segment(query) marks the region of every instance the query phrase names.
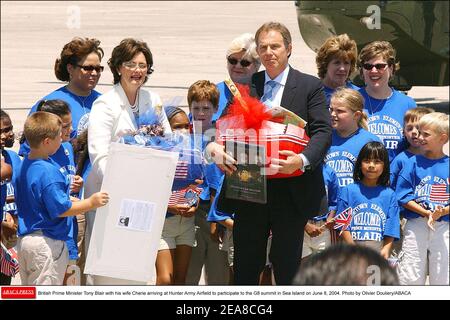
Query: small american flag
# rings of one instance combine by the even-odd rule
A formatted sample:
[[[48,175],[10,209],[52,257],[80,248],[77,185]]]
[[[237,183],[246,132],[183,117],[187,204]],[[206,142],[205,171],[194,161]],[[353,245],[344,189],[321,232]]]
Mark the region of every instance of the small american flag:
[[[204,190],[201,188],[195,187],[197,188],[186,188],[181,190],[173,191],[169,199],[169,203],[168,204],[169,206],[173,206],[179,204],[188,204],[189,200],[185,198],[186,192],[190,190],[194,192],[198,195]]]
[[[188,175],[189,163],[188,161],[181,160],[177,163],[175,175],[175,179],[187,179]]]
[[[430,197],[430,201],[433,202],[444,203],[448,203],[449,201],[449,197],[448,184],[435,184],[431,185]]]
[[[2,243],[1,246],[1,258],[0,256],[1,264],[1,273],[5,274],[5,275],[14,277],[18,272],[19,270],[19,265],[17,253],[15,249],[14,248],[8,249]]]
[[[339,234],[340,235],[347,229],[351,222],[352,218],[352,207],[350,207],[339,213],[336,217],[335,215],[334,222],[335,222],[334,229],[339,229],[341,230]]]

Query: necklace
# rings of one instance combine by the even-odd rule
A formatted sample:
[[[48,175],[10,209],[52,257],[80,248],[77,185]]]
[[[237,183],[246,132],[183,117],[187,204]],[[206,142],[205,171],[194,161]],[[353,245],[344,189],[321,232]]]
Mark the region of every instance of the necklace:
[[[135,103],[132,105],[130,105],[130,107],[133,113],[135,113],[135,114],[139,112],[139,90],[136,95]]]
[[[85,115],[89,113],[89,112],[86,111],[85,103],[92,93],[92,91],[86,96],[80,96],[71,91],[67,85],[66,87],[67,91],[72,95],[74,96],[76,100],[80,103],[80,105],[83,109],[83,111]]]
[[[82,96],[75,95],[75,96],[79,101],[81,106],[82,106],[84,113],[85,114],[87,114],[85,104],[86,100],[88,99],[90,95],[87,96],[82,98]]]
[[[373,116],[373,114],[379,111],[380,107],[385,104],[386,101],[392,97],[393,93],[392,89],[391,92],[391,94],[386,98],[382,99],[375,108],[372,107],[372,103],[371,102],[372,98],[371,97],[368,93],[366,90],[366,92],[369,103],[370,109],[370,115]]]

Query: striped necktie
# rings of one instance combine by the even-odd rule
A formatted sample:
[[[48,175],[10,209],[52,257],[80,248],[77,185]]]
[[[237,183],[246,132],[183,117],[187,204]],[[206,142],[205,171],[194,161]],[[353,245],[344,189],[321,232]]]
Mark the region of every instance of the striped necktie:
[[[274,94],[274,90],[278,83],[277,82],[273,80],[269,80],[266,84],[265,86],[267,89],[263,96],[262,95],[261,102],[264,103],[267,107],[271,108],[273,105],[273,99],[275,98]]]

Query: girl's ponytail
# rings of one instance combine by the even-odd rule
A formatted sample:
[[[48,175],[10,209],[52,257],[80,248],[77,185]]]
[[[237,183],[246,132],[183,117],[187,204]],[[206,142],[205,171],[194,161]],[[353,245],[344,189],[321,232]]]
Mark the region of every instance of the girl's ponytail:
[[[361,116],[358,122],[358,126],[363,129],[368,130],[368,118],[367,114],[363,111],[361,111]]]

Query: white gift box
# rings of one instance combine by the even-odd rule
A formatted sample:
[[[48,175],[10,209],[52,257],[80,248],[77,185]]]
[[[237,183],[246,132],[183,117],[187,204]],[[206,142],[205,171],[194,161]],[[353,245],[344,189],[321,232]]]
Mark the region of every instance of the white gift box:
[[[108,205],[97,209],[86,262],[85,273],[113,278],[151,283],[155,283],[155,262],[173,181],[178,158],[178,152],[170,152],[117,143],[111,143],[110,151],[101,190],[109,193],[110,199]]]

